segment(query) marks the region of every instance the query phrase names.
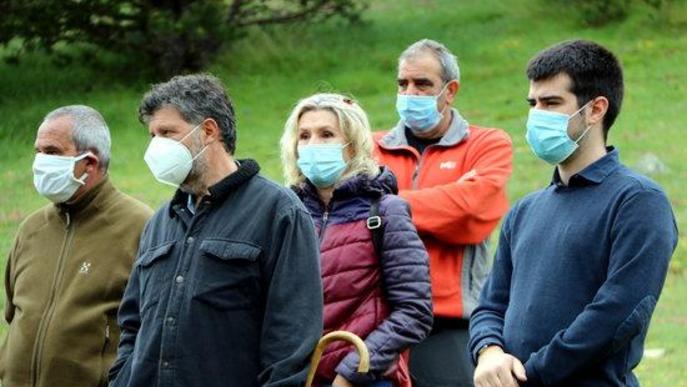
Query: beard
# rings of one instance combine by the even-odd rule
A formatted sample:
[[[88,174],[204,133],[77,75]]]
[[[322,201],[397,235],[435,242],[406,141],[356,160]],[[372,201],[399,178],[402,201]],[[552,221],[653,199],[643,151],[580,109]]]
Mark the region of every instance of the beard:
[[[201,138],[200,132],[197,132],[193,137],[191,146],[189,149],[194,157],[191,169],[186,179],[179,187],[183,192],[191,193],[197,196],[201,196],[205,193],[207,188],[205,185],[204,173],[208,170],[208,161]]]

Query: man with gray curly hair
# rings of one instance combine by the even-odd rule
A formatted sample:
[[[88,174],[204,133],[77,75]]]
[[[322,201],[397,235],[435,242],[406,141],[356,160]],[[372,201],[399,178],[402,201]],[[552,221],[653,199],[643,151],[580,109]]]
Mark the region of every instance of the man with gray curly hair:
[[[119,322],[122,332],[118,356],[110,372],[110,387],[137,386],[301,386],[305,380],[309,357],[322,331],[322,292],[319,268],[319,247],[309,213],[291,191],[260,176],[258,163],[249,159],[235,160],[236,128],[234,109],[219,79],[209,75],[176,76],[167,82],[155,85],[144,97],[138,113],[152,137],[144,158],[155,178],[162,183],[178,187],[174,197],[155,214],[144,230],[138,256],[119,311]]]
[[[152,214],[152,210],[140,202],[118,191],[110,182],[107,174],[110,157],[110,133],[102,115],[91,107],[80,105],[60,107],[46,115],[38,130],[35,142],[35,159],[33,164],[34,186],[40,194],[53,202],[30,215],[21,225],[7,261],[5,285],[6,291],[5,318],[9,325],[9,332],[0,352],[0,378],[2,386],[76,386],[94,387],[106,385],[109,366],[115,357],[119,331],[115,320],[118,306],[123,293],[138,246],[140,234],[146,221]]]

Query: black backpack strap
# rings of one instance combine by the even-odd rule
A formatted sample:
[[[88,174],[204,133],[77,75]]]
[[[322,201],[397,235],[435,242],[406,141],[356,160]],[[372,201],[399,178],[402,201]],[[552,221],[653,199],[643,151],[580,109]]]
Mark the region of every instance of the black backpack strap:
[[[371,231],[372,235],[372,240],[374,247],[376,253],[379,258],[383,249],[384,225],[381,217],[379,209],[381,197],[372,200],[369,215],[367,219],[367,228]]]

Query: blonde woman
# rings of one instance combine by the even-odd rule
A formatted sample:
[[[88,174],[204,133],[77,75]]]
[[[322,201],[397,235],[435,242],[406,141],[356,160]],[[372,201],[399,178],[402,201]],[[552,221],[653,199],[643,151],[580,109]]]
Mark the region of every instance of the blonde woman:
[[[344,344],[334,344],[328,347],[317,370],[315,384],[321,386],[410,386],[406,350],[423,339],[431,329],[432,313],[427,253],[411,220],[407,204],[397,196],[396,180],[389,170],[378,166],[372,157],[372,139],[367,116],[357,102],[339,94],[317,94],[299,101],[288,119],[281,142],[281,152],[286,181],[299,196],[309,211],[320,239],[321,263],[324,294],[324,333],[334,330],[347,330],[363,338],[371,354],[371,368],[369,374],[356,373],[358,358],[353,348]]]

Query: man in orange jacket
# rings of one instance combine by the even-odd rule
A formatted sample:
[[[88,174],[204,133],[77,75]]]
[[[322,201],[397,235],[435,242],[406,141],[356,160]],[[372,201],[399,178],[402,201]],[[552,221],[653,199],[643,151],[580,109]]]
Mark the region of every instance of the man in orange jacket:
[[[469,124],[452,105],[460,86],[459,70],[456,58],[443,44],[425,39],[410,45],[399,57],[397,109],[401,119],[393,130],[375,135],[375,150],[379,162],[387,166],[396,174],[401,196],[409,202],[414,222],[429,253],[435,319],[432,334],[411,351],[410,367],[415,387],[472,386],[473,367],[467,352],[468,320],[477,303],[478,297],[488,271],[488,238],[507,209],[506,184],[512,170],[512,145],[509,136],[503,130],[477,127]]]

